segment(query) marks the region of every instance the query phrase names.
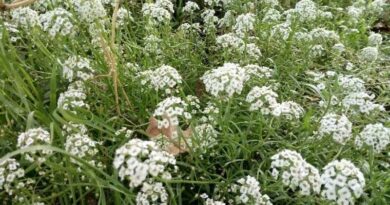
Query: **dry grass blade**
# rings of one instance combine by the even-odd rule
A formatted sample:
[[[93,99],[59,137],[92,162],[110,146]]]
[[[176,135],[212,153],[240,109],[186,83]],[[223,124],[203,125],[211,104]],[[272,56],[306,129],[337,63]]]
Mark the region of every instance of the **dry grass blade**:
[[[0,3],[0,10],[4,11],[5,10],[10,10],[25,6],[27,6],[35,2],[37,0],[15,0],[14,2],[6,4],[5,5],[4,0],[1,0]]]

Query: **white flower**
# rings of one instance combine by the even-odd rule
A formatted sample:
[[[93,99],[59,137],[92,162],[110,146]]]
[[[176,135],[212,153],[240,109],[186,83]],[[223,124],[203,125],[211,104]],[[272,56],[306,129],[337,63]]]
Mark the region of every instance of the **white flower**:
[[[264,5],[272,8],[277,6],[280,5],[278,0],[261,0],[261,3],[264,4]]]
[[[247,54],[247,55],[255,60],[258,60],[262,55],[260,50],[256,44],[252,43],[248,44],[246,44],[245,47],[242,47],[241,50],[244,49],[244,50]]]
[[[367,5],[367,8],[368,12],[369,12],[374,15],[381,15],[379,14],[383,13],[384,8],[383,10],[383,8],[387,5],[386,0],[375,0],[371,2]]]
[[[0,190],[4,190],[10,195],[11,195],[16,191],[17,191],[18,187],[24,187],[23,182],[18,183],[18,179],[24,177],[25,173],[24,169],[20,168],[20,164],[14,159],[12,158],[8,158],[8,159],[1,161],[0,162]]]
[[[203,155],[207,153],[212,153],[211,149],[217,145],[217,132],[213,127],[212,125],[208,124],[202,124],[197,126],[196,126],[192,135],[191,136],[190,140],[187,141],[188,145],[191,149],[194,152],[200,154],[200,157],[203,158]]]
[[[314,40],[320,43],[333,42],[335,42],[339,41],[339,36],[336,32],[332,30],[328,30],[323,28],[316,28],[310,31],[310,35],[312,36],[313,40]]]
[[[217,97],[221,97],[225,99],[231,98],[234,94],[241,94],[244,84],[249,78],[245,70],[237,64],[230,63],[226,63],[221,67],[208,71],[201,77],[201,79],[205,85],[206,89],[212,96]]]
[[[170,66],[164,65],[154,70],[149,70],[142,72],[138,73],[138,78],[141,78],[141,84],[149,87],[155,90],[156,91],[162,91],[166,93],[164,94],[172,94],[178,91],[178,87],[182,82],[182,78],[176,69]]]
[[[253,177],[251,176],[247,176],[238,180],[232,186],[231,184],[230,192],[236,194],[235,200],[236,204],[242,204],[261,205],[272,205],[271,201],[270,203],[270,198],[266,195],[261,194],[260,190],[260,186],[259,182]]]
[[[285,41],[286,40],[287,40],[290,34],[291,30],[290,23],[288,22],[283,22],[285,23],[278,24],[274,26],[273,27],[271,30],[271,36],[275,38],[275,39],[279,39],[280,38]]]
[[[320,57],[324,56],[326,51],[324,47],[321,45],[317,44],[317,45],[312,46],[310,51],[310,55],[313,57]]]
[[[72,22],[72,14],[66,10],[62,8],[56,8],[55,10],[49,11],[39,16],[40,23],[42,24],[42,29],[47,32],[48,32],[51,37],[53,38],[58,35],[66,36],[71,35],[73,35],[75,31],[75,27]]]
[[[144,3],[142,8],[142,12],[144,16],[146,16],[150,17],[153,21],[152,23],[156,24],[160,23],[169,22],[172,18],[171,14],[174,13],[173,4],[170,0],[158,0],[154,3]]]
[[[255,65],[256,64],[250,64],[243,67],[246,71],[248,75],[252,78],[255,77],[257,81],[257,79],[271,78],[274,73],[274,71],[268,67]]]
[[[368,45],[373,46],[380,46],[382,43],[383,39],[381,34],[372,32],[368,38]]]
[[[364,12],[362,8],[359,8],[354,6],[350,6],[348,7],[347,8],[347,14],[351,17],[352,21],[356,21],[355,22],[360,18],[363,13]]]
[[[240,50],[245,44],[245,42],[239,37],[236,34],[232,33],[228,33],[217,37],[216,39],[216,43],[223,48],[227,48],[231,49]]]
[[[71,112],[76,113],[76,109],[84,108],[89,110],[89,106],[85,101],[87,97],[83,82],[79,81],[75,81],[75,82],[70,85],[69,84],[68,90],[60,94],[59,99],[58,97],[57,107]]]
[[[162,183],[158,182],[154,182],[150,181],[152,182],[144,182],[141,189],[138,193],[136,199],[136,201],[137,205],[148,205],[152,204],[167,205],[168,203],[168,194],[165,188]]]
[[[345,47],[344,44],[340,43],[337,43],[333,45],[332,50],[336,51],[335,52],[335,53],[340,54],[344,52],[345,51]]]
[[[107,14],[103,4],[102,4],[101,0],[72,0],[73,5],[74,5],[76,10],[78,13],[81,20],[86,22],[89,23],[94,23],[95,21],[103,19]]]
[[[390,142],[390,128],[384,127],[382,123],[378,123],[374,124],[370,124],[365,127],[361,133],[357,136],[355,140],[355,145],[356,143],[357,147],[361,148],[363,145],[372,147],[376,153],[379,153],[386,149],[387,146]]]
[[[299,188],[301,195],[307,195],[319,193],[321,185],[319,172],[316,168],[305,161],[300,154],[294,151],[288,150],[283,150],[276,154],[271,157],[272,162],[271,164],[272,174],[275,179],[278,179],[280,176],[284,185],[294,190]]]
[[[299,119],[304,113],[304,109],[298,104],[292,101],[288,101],[280,103],[279,103],[274,106],[272,111],[272,115],[273,115],[276,117],[280,117],[282,116],[289,120],[295,119]]]
[[[362,79],[355,77],[351,75],[345,75],[347,76],[342,75],[338,77],[338,84],[343,88],[343,92],[347,93],[356,92],[364,92],[366,91],[365,87],[365,83]]]
[[[62,64],[62,69],[63,77],[70,82],[76,81],[80,80],[85,81],[90,79],[93,78],[94,71],[91,67],[89,59],[78,56],[71,56],[63,63]]]
[[[377,47],[367,47],[362,49],[359,55],[360,60],[364,62],[373,62],[377,60],[379,53],[379,52]]]
[[[339,205],[350,204],[354,204],[355,200],[359,198],[364,192],[365,180],[363,175],[361,171],[353,165],[353,163],[347,160],[343,159],[341,160],[336,160],[331,162],[323,168],[323,173],[321,176],[321,181],[322,187],[321,196],[328,200],[335,201]]]
[[[275,22],[280,20],[282,16],[281,15],[279,11],[275,9],[272,8],[268,10],[265,14],[262,20],[264,22]]]
[[[337,142],[341,144],[345,144],[345,142],[349,140],[352,136],[352,124],[345,115],[340,115],[342,116],[332,113],[328,113],[321,119],[320,124],[319,131],[318,129],[319,137],[321,138],[326,135],[330,135]]]
[[[377,104],[372,101],[375,97],[375,95],[369,95],[368,93],[364,92],[351,92],[347,96],[346,95],[342,101],[342,104],[344,108],[350,111],[354,114],[361,113],[369,114],[374,111],[385,111],[385,109],[383,105],[381,105]]]
[[[192,14],[196,11],[200,9],[197,3],[196,3],[192,1],[188,1],[183,8],[183,12],[186,12],[191,15]]]
[[[313,38],[311,34],[312,33],[303,32],[296,32],[294,35],[294,40],[295,40],[301,43],[309,43],[310,41],[310,44],[313,40]]]
[[[17,27],[21,27],[24,29],[29,29],[36,26],[41,26],[39,21],[39,17],[37,12],[27,7],[22,7],[24,8],[18,8],[14,10],[11,11],[11,14],[12,20]]]
[[[129,181],[129,187],[133,188],[141,185],[148,179],[152,179],[155,177],[161,177],[165,179],[171,178],[171,173],[169,168],[172,167],[176,169],[175,165],[176,163],[174,156],[160,149],[155,142],[151,141],[143,141],[139,139],[132,139],[121,147],[116,150],[116,152],[113,164],[114,168],[118,171],[119,176],[121,180],[125,180],[125,179]]]
[[[34,128],[26,131],[27,132],[22,133],[18,136],[18,140],[17,147],[22,149],[25,148],[36,145],[49,145],[51,144],[51,140],[50,133],[45,130],[42,128]],[[41,150],[37,151],[34,151],[24,154],[24,156],[28,161],[32,162],[37,161],[35,162],[41,163],[45,161],[48,155],[49,155],[53,152],[50,150]]]
[[[309,0],[302,0],[298,2],[295,7],[295,11],[298,15],[298,19],[303,22],[309,22],[315,20],[318,16],[319,11],[316,5],[313,1]]]
[[[162,41],[161,39],[156,36],[152,34],[153,35],[149,35],[144,38],[144,42],[145,46],[144,47],[144,51],[146,52],[146,56],[147,55],[155,54],[158,55],[162,53],[162,50],[160,48],[160,44]]]
[[[208,198],[204,203],[204,205],[225,205],[227,204],[221,201],[218,201],[211,199]]]
[[[251,13],[246,13],[248,14],[243,14],[239,15],[236,19],[236,23],[233,28],[237,35],[241,37],[246,37],[244,36],[249,34],[247,33],[254,30],[254,28],[256,19],[256,15]]]
[[[164,100],[158,104],[153,114],[153,116],[157,118],[158,122],[158,127],[159,129],[179,126],[181,119],[185,120],[189,120],[193,117],[192,116],[188,109],[188,105],[185,101],[180,98],[176,97],[169,97]]]
[[[215,25],[218,21],[218,17],[215,16],[215,10],[210,9],[206,9],[207,10],[203,10],[205,11],[201,13],[201,16],[203,20],[205,25],[204,26],[206,31],[209,31],[215,29]]]
[[[96,160],[96,156],[98,152],[97,145],[98,143],[90,138],[87,134],[87,128],[81,124],[77,124],[71,123],[64,126],[63,130],[66,137],[66,141],[64,145],[66,151],[72,155],[80,158],[85,160],[94,167],[99,165]],[[71,157],[71,162],[78,163],[78,162]]]
[[[119,8],[117,16],[117,25],[115,26],[119,27],[125,25],[128,20],[132,21],[135,19],[133,19],[131,11],[130,11],[125,8],[121,7],[122,8]]]
[[[251,111],[260,110],[262,114],[266,115],[271,114],[273,108],[275,108],[278,104],[276,98],[277,100],[278,95],[269,87],[265,86],[261,87],[256,86],[252,88],[252,89],[248,94],[245,101],[251,104],[249,110]]]

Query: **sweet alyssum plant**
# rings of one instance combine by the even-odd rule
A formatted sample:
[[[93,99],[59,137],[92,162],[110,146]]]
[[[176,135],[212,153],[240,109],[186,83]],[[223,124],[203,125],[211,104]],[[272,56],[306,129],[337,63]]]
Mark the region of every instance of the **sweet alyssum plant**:
[[[389,3],[384,0],[333,1],[295,0],[157,0],[137,1],[115,0],[26,0],[16,1],[0,0],[0,200],[5,204],[200,204],[212,205],[233,204],[267,205],[274,204],[388,204],[390,200],[389,162],[390,122],[389,107],[390,91],[388,59],[390,55],[388,25]]]

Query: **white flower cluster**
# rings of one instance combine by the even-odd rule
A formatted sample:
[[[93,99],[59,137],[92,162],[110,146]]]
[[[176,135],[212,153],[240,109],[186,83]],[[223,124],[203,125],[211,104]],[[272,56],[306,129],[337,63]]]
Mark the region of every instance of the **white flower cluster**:
[[[301,117],[304,113],[304,109],[298,104],[292,101],[284,101],[286,102],[279,103],[274,107],[272,111],[272,115],[276,117],[284,117],[289,120],[293,119],[297,119]]]
[[[310,34],[313,40],[319,42],[323,43],[330,42],[338,42],[340,38],[336,31],[330,30],[328,30],[324,28],[316,28],[312,30],[311,29]]]
[[[221,28],[228,28],[232,27],[235,23],[236,18],[235,17],[234,12],[231,10],[227,10],[224,15],[223,18],[219,19],[218,22],[218,27]]]
[[[72,14],[66,10],[62,8],[56,8],[55,10],[49,11],[45,13],[40,15],[39,18],[43,30],[49,33],[49,35],[53,38],[59,34],[63,36],[66,36],[71,35],[75,33],[75,27],[72,22]]]
[[[362,195],[364,191],[365,181],[364,177],[362,173],[359,169],[355,167],[353,163],[347,160],[344,159],[340,160],[336,160],[331,162],[323,168],[323,173],[321,176],[322,189],[321,194],[326,199],[334,201],[339,205],[343,205],[354,204],[355,199],[357,199]]]
[[[62,64],[62,69],[63,77],[70,82],[76,81],[78,80],[85,81],[90,79],[94,77],[93,76],[94,70],[91,68],[89,59],[78,56],[71,56],[63,63]]]
[[[288,39],[292,30],[291,28],[291,24],[288,22],[283,22],[285,23],[281,23],[274,26],[273,27],[271,30],[271,37],[278,40],[280,39],[284,40],[284,41]]]
[[[278,0],[261,0],[260,2],[266,6],[272,8],[273,8],[280,5]]]
[[[330,135],[333,139],[335,141],[341,144],[345,144],[352,136],[352,124],[349,120],[345,115],[340,115],[342,116],[332,113],[328,113],[321,119],[318,133],[320,138],[324,137],[326,135]]]
[[[164,128],[175,127],[179,125],[180,121],[180,119],[189,120],[193,117],[192,116],[190,112],[187,110],[188,104],[180,98],[178,97],[169,97],[164,100],[158,104],[153,114],[154,117],[158,118],[158,128],[160,129]]]
[[[225,205],[227,204],[222,201],[218,201],[211,198],[209,198],[209,196],[205,193],[204,193],[200,195],[200,199],[201,197],[204,201],[204,203],[202,204],[207,205]]]
[[[97,148],[98,142],[95,141],[90,138],[87,134],[87,129],[84,125],[80,124],[70,124],[64,126],[64,130],[68,130],[66,138],[66,141],[64,145],[66,151],[70,153],[72,155],[87,161],[90,165],[100,167],[104,166],[101,163],[96,161],[96,156],[98,152],[99,152]],[[77,163],[77,161],[72,158],[70,162]]]
[[[10,195],[14,195],[12,194],[19,188],[17,187],[22,187],[24,186],[23,182],[18,182],[17,179],[20,178],[24,177],[25,173],[24,169],[20,168],[20,164],[14,159],[13,158],[9,158],[0,162],[0,190],[3,189]]]
[[[54,6],[57,6],[61,4],[59,3],[65,3],[60,0],[37,0],[30,6],[35,10],[41,12],[45,12],[49,9]]]
[[[202,124],[197,126],[196,126],[190,140],[187,141],[188,145],[192,150],[194,152],[198,154],[202,159],[204,154],[213,154],[209,152],[213,147],[217,145],[217,132],[213,127],[211,124]]]
[[[256,86],[252,88],[252,89],[248,94],[245,101],[251,104],[249,110],[251,111],[260,110],[263,115],[267,115],[272,113],[272,111],[276,106],[277,108],[277,100],[278,94],[273,91],[270,87],[266,86],[260,87]]]
[[[36,26],[41,26],[40,23],[38,13],[34,10],[28,7],[24,7],[22,8],[18,8],[14,10],[11,11],[11,14],[12,20],[17,27],[21,27],[26,30]]]
[[[124,134],[125,137],[128,138],[132,137],[133,133],[134,135],[134,130],[131,130],[125,127],[122,127],[122,128],[116,131],[115,134],[117,136]]]
[[[147,56],[153,54],[158,55],[162,53],[162,50],[160,48],[160,44],[162,40],[156,36],[152,34],[147,36],[143,39],[144,41],[145,47],[144,45],[144,50]]]
[[[221,201],[217,201],[209,198],[208,197],[204,203],[204,205],[225,205],[227,204]]]
[[[319,193],[321,186],[320,175],[318,169],[306,162],[299,153],[289,150],[284,150],[276,154],[271,157],[272,161],[271,165],[272,171],[272,176],[277,179],[281,176],[283,185],[290,187],[293,191],[299,187],[301,195],[309,195],[313,193]]]
[[[32,128],[34,129],[30,129],[25,132],[20,134],[18,137],[17,147],[22,149],[25,148],[36,145],[46,145],[51,144],[51,140],[50,133],[45,130],[41,128]],[[34,151],[27,153],[24,155],[25,159],[31,162],[35,162],[42,163],[46,161],[46,158],[53,152],[50,150],[41,150],[37,151]]]
[[[250,176],[246,176],[246,177],[239,179],[236,183],[232,185],[229,191],[233,193],[238,194],[240,194],[235,197],[235,203],[233,204],[241,204],[260,205],[272,205],[271,201],[270,203],[270,198],[266,195],[261,194],[260,189],[260,185],[258,181],[254,177]]]
[[[368,45],[373,46],[380,46],[382,44],[383,38],[381,34],[372,32],[368,38]]]
[[[190,15],[194,14],[194,12],[200,9],[198,4],[192,1],[190,1],[186,2],[186,3],[182,10]]]
[[[142,12],[144,16],[147,16],[152,18],[154,24],[162,23],[170,21],[172,13],[174,13],[173,3],[169,0],[156,0],[156,2],[154,3],[145,3],[142,8]]]
[[[133,19],[131,11],[130,11],[125,8],[121,7],[122,8],[119,8],[117,16],[117,25],[116,25],[117,27],[125,25],[128,20],[132,21],[135,19]]]
[[[262,22],[266,22],[270,23],[279,21],[280,20],[282,16],[278,10],[271,8],[269,9],[268,9],[266,13],[265,13],[263,18],[262,21]]]
[[[386,5],[386,1],[384,0],[376,0],[369,2],[369,3],[365,1],[357,1],[347,8],[347,12],[350,17],[352,22],[356,23],[361,19],[362,15],[366,13],[376,16],[380,15],[383,11],[383,7]]]
[[[76,109],[82,108],[89,109],[89,106],[85,101],[87,97],[83,83],[81,81],[77,81],[68,86],[68,90],[60,94],[59,99],[58,97],[57,107],[71,112],[76,114]]]
[[[201,117],[200,122],[205,123],[216,124],[216,117],[219,113],[219,109],[214,103],[208,102],[206,106],[202,111],[203,116]]]
[[[238,36],[234,33],[228,33],[217,37],[216,40],[217,45],[231,52],[235,52],[240,54],[245,53],[250,57],[254,59],[259,59],[262,55],[260,50],[257,45],[253,43],[249,43],[247,44]]]
[[[302,22],[309,22],[313,21],[318,17],[319,11],[319,10],[314,2],[310,0],[300,0],[296,5],[294,10],[298,15],[298,20],[300,20]]]
[[[215,29],[215,25],[218,21],[219,20],[217,16],[215,16],[215,10],[209,9],[205,9],[204,12],[201,13],[201,16],[204,22],[205,31],[209,31]]]
[[[178,29],[178,30],[183,32],[187,34],[193,32],[199,32],[201,31],[201,27],[199,23],[195,23],[191,24],[187,23],[182,23],[184,24],[181,24],[179,28]]]
[[[236,34],[232,33],[228,33],[217,37],[215,42],[223,48],[227,48],[237,50],[243,50],[244,45],[245,47],[245,42],[239,37]]]
[[[154,182],[148,183],[149,182],[144,182],[141,189],[138,193],[136,199],[136,201],[137,205],[148,205],[152,204],[167,205],[168,203],[168,194],[165,188],[162,183],[158,182]]]
[[[274,71],[268,67],[255,65],[256,64],[250,64],[243,67],[246,71],[248,75],[252,78],[255,77],[260,79],[269,78],[274,74]]]
[[[318,57],[322,57],[326,54],[326,50],[325,49],[322,45],[318,44],[317,45],[313,45],[311,48],[310,53],[311,56],[315,58]]]
[[[97,21],[102,19],[107,16],[106,10],[105,10],[104,6],[100,0],[72,0],[72,4],[74,5],[76,10],[78,13],[81,20],[86,22],[89,23],[93,23]]]
[[[338,84],[343,88],[343,92],[347,95],[343,98],[342,103],[343,107],[351,111],[356,114],[358,112],[369,114],[371,112],[376,110],[383,111],[384,107],[380,105],[373,102],[375,96],[374,94],[370,95],[366,90],[365,86],[365,82],[359,78],[348,76],[339,76],[338,80]]]
[[[249,78],[245,69],[241,67],[237,64],[230,63],[226,63],[221,67],[208,71],[201,77],[201,79],[205,85],[207,92],[216,97],[220,97],[224,99],[232,97],[235,93],[239,95],[242,91],[244,84]]]
[[[174,156],[160,149],[155,142],[149,141],[143,141],[139,139],[131,139],[130,141],[118,149],[116,151],[115,157],[113,162],[114,168],[118,170],[120,179],[129,181],[129,185],[131,188],[140,186],[143,183],[148,179],[155,177],[160,177],[167,180],[172,177],[170,168],[173,168],[175,172],[177,168],[175,165],[176,163]]]
[[[362,62],[372,62],[376,61],[379,55],[379,52],[377,47],[364,47],[360,52],[359,57]]]
[[[370,124],[366,126],[365,127],[361,133],[357,136],[355,140],[355,144],[360,148],[364,146],[368,146],[372,148],[377,153],[379,153],[386,149],[387,146],[390,142],[390,128],[384,127],[382,123],[378,123],[374,124]]]
[[[5,29],[8,32],[9,38],[11,42],[15,42],[21,39],[19,35],[18,37],[19,31],[17,28],[17,25],[16,25],[12,23],[7,22],[3,22],[3,25],[0,25],[0,40],[4,39],[3,38],[3,33],[5,33]]]
[[[362,79],[355,77],[351,75],[345,75],[347,76],[342,75],[338,77],[338,84],[343,88],[343,92],[351,93],[352,92],[365,92],[365,83]]]
[[[254,27],[256,19],[256,15],[251,13],[246,13],[248,14],[243,14],[239,15],[236,19],[236,23],[233,28],[236,34],[241,37],[245,37],[249,32],[254,30]]]
[[[373,111],[383,111],[385,110],[383,106],[375,103],[373,101],[375,97],[375,95],[374,94],[370,95],[366,92],[350,92],[342,101],[342,103],[344,107],[345,108],[352,111],[352,113],[356,113],[358,111],[362,113],[368,114],[372,112]]]
[[[229,5],[232,1],[233,0],[205,0],[205,2],[208,6],[213,7],[221,6],[225,6]]]
[[[155,90],[156,91],[160,91],[160,90],[165,92],[165,94],[172,94],[178,91],[178,87],[182,82],[182,78],[176,69],[172,67],[167,65],[164,65],[154,70],[149,70],[141,72],[138,75],[139,78],[141,78],[141,84],[149,87]]]

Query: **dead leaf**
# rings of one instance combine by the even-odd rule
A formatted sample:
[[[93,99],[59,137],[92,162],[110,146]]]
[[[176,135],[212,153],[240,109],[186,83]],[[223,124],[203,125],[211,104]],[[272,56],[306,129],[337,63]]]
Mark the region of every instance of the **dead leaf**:
[[[147,136],[153,140],[162,135],[170,144],[167,146],[165,151],[173,155],[177,155],[181,153],[184,153],[188,151],[187,142],[186,144],[185,140],[190,138],[192,134],[192,132],[191,128],[189,128],[183,131],[180,127],[174,126],[170,126],[167,128],[158,128],[158,122],[156,118],[152,117],[150,117],[149,122],[149,124],[146,130]],[[177,141],[177,140],[173,138],[174,133],[176,133],[181,134],[181,136],[185,139],[183,140]]]

